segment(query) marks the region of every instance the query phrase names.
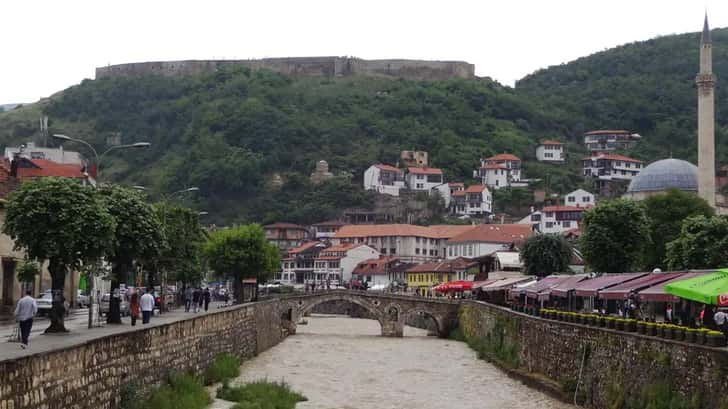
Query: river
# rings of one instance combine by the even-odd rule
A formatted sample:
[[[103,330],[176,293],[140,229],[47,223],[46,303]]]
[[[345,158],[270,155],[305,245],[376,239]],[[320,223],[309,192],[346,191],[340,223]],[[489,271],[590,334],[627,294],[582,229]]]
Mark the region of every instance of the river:
[[[308,325],[299,325],[296,335],[242,365],[240,377],[231,383],[243,383],[264,378],[277,381],[284,380],[296,390],[304,394],[309,400],[298,404],[297,409],[506,409],[534,408],[545,409],[573,408],[506,376],[503,372],[485,361],[476,359],[475,354],[465,343],[428,336],[425,330],[405,327],[405,338],[381,338],[378,321],[335,316],[314,315],[308,318]],[[218,400],[213,407],[222,409],[233,406]]]

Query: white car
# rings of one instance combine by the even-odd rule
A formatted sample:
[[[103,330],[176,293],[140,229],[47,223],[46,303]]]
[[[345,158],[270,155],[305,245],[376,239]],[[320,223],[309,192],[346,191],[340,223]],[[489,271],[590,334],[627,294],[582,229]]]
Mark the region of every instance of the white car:
[[[37,315],[39,316],[48,315],[52,308],[52,290],[47,290],[42,293],[36,299],[35,298],[38,310]],[[63,302],[66,310],[66,315],[69,311],[69,306],[68,302]]]

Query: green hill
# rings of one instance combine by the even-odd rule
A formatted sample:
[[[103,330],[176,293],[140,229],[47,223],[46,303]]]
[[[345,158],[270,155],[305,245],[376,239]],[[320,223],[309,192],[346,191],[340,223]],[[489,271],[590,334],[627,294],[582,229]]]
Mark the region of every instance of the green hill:
[[[487,79],[425,82],[357,77],[332,79],[289,77],[269,72],[235,68],[200,77],[167,78],[157,76],[87,80],[39,103],[0,113],[0,145],[16,145],[34,138],[40,113],[48,114],[50,133],[63,133],[89,141],[100,151],[105,148],[107,138],[120,134],[123,142],[152,141],[152,149],[117,152],[108,156],[102,178],[125,184],[147,186],[154,195],[199,185],[201,192],[193,200],[198,209],[210,212],[211,221],[221,223],[282,220],[307,223],[334,217],[342,207],[370,207],[373,197],[360,189],[363,171],[374,162],[396,163],[401,149],[429,150],[432,165],[443,168],[447,179],[469,181],[480,157],[506,151],[524,157],[526,177],[541,179],[549,191],[564,192],[583,183],[578,162],[583,153],[580,137],[585,130],[604,128],[625,128],[641,134],[644,139],[629,153],[649,161],[670,155],[695,161],[696,100],[693,81],[698,69],[698,34],[690,33],[622,46],[537,72],[520,80],[514,90]],[[728,163],[726,120],[728,90],[721,86],[721,78],[728,78],[728,30],[714,30],[714,67],[718,77],[717,110],[718,161]],[[535,143],[544,138],[568,140],[569,164],[561,167],[534,162]],[[320,186],[311,185],[307,178],[321,158],[328,161],[337,178]],[[271,182],[280,175],[284,185]]]

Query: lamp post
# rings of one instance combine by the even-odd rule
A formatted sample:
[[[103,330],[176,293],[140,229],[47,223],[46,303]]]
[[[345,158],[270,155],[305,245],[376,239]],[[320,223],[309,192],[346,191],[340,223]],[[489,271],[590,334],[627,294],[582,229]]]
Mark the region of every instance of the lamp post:
[[[89,148],[94,155],[97,169],[96,179],[100,182],[101,168],[101,161],[106,154],[114,150],[117,150],[133,148],[147,148],[152,145],[148,142],[137,142],[129,144],[114,146],[110,147],[99,155],[95,148],[90,144],[84,140],[73,138],[63,134],[53,134],[53,138],[63,141],[74,142],[82,144]],[[89,302],[88,325],[89,329],[93,327],[93,309],[95,304],[94,289],[94,282],[93,275],[90,271],[87,280],[87,285],[89,293]]]

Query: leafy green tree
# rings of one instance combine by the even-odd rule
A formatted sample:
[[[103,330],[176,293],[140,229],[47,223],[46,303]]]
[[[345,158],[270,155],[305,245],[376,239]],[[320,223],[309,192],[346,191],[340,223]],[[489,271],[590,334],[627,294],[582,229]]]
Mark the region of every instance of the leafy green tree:
[[[683,221],[689,217],[699,215],[709,217],[714,215],[714,209],[704,200],[694,194],[674,189],[666,193],[649,197],[643,201],[649,221],[649,229],[653,244],[646,249],[646,267],[651,268],[664,266],[666,244],[676,239],[680,234]]]
[[[107,318],[107,323],[121,324],[119,289],[121,283],[127,283],[129,273],[133,271],[136,261],[141,265],[153,266],[158,259],[162,249],[165,244],[165,239],[159,218],[152,205],[148,204],[140,192],[132,189],[116,185],[107,185],[100,190],[100,194],[103,199],[108,212],[116,222],[113,242],[107,257],[112,266],[111,296]],[[149,287],[155,283],[148,282]]]
[[[16,275],[19,282],[24,283],[32,283],[35,279],[41,272],[41,268],[38,262],[31,260],[26,258],[18,265]]]
[[[724,216],[707,217],[702,215],[690,217],[684,220],[680,234],[676,239],[667,244],[666,259],[669,268],[674,270],[691,269],[708,269],[724,267],[728,264],[728,217]]]
[[[48,260],[48,269],[52,279],[53,303],[50,315],[51,323],[46,332],[66,332],[63,319],[65,310],[63,293],[66,274],[72,270],[80,268],[82,264],[98,260],[111,247],[116,223],[93,188],[84,186],[74,180],[61,178],[39,178],[23,184],[9,196],[4,232],[15,240],[15,249],[25,249],[30,259],[37,260]]]
[[[256,224],[249,224],[223,229],[212,232],[204,246],[204,254],[209,266],[218,276],[233,280],[234,296],[237,303],[242,302],[242,280],[248,278],[255,278],[259,282],[266,281],[270,274],[280,268],[280,258],[278,250],[275,246],[267,242],[262,227]]]
[[[596,207],[584,212],[582,221],[584,226],[582,235],[579,242],[579,247],[588,265],[597,272],[612,273],[628,272],[642,268],[645,250],[651,245],[649,230],[649,223],[643,205],[637,202],[621,199],[600,202]]]
[[[571,247],[561,234],[538,234],[530,237],[525,241],[520,252],[520,257],[524,264],[525,274],[534,275],[541,277],[550,275],[556,273],[568,272],[572,253]]]
[[[158,268],[167,274],[167,278],[187,284],[197,284],[202,278],[201,251],[205,241],[205,233],[200,224],[198,212],[188,208],[159,203],[155,205],[166,241],[158,260]]]

